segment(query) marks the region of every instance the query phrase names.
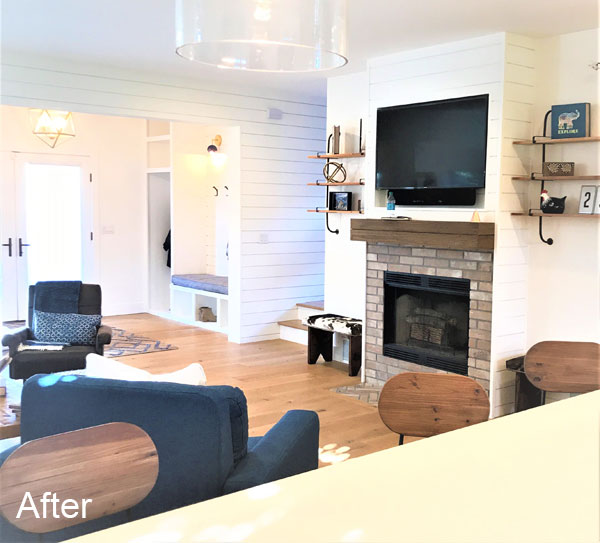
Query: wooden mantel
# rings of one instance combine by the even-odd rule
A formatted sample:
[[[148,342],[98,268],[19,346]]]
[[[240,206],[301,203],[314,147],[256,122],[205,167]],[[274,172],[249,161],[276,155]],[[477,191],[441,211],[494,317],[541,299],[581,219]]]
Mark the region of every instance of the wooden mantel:
[[[494,223],[478,222],[428,221],[418,220],[359,219],[358,219],[351,219],[351,240],[403,246],[465,250],[493,251],[494,247]]]

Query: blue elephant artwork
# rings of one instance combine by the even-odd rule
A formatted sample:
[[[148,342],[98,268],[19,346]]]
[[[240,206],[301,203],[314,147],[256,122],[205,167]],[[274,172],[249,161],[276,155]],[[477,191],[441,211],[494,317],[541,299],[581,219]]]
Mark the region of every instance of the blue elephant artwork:
[[[551,136],[553,139],[574,138],[586,137],[589,136],[590,116],[590,103],[576,103],[578,104],[552,105],[552,132]]]

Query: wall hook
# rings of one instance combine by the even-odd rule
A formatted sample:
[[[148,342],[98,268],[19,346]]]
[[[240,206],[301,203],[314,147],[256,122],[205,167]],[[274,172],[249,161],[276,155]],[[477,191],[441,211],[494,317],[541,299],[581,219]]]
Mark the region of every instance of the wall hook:
[[[215,197],[218,197],[219,193],[218,188],[215,186],[211,187],[215,190]]]

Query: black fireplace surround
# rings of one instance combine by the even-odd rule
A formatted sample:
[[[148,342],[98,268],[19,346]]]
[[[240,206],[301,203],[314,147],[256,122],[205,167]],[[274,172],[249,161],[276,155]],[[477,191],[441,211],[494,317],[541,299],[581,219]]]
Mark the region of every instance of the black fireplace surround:
[[[384,311],[383,354],[386,356],[463,375],[468,375],[469,304],[470,288],[470,280],[406,273],[384,272]]]

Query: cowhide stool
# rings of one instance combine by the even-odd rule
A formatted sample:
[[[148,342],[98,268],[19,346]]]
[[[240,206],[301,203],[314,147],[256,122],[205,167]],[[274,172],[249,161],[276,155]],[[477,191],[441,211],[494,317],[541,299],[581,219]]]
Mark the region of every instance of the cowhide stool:
[[[331,361],[333,354],[333,337],[334,333],[338,333],[348,337],[350,345],[349,350],[349,375],[354,376],[358,375],[361,366],[362,358],[362,323],[360,320],[333,314],[325,314],[308,317],[306,321],[308,329],[308,364],[315,364],[321,354],[325,361]]]

